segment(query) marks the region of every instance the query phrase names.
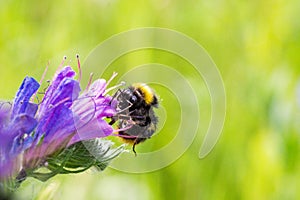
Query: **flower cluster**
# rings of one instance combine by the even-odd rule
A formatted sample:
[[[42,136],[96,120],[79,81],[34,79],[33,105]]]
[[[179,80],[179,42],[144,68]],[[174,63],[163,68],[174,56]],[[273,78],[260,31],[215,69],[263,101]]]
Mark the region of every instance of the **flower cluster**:
[[[43,181],[59,173],[72,173],[82,171],[92,166],[97,166],[101,169],[105,168],[110,160],[120,154],[124,150],[122,146],[115,149],[111,149],[112,142],[99,139],[112,134],[114,130],[105,120],[105,118],[110,118],[116,114],[117,101],[107,94],[107,87],[110,81],[99,79],[89,86],[80,94],[81,88],[78,80],[73,79],[76,74],[70,66],[67,66],[57,72],[46,91],[42,100],[39,104],[32,101],[40,86],[36,80],[30,77],[25,78],[18,91],[12,104],[5,102],[0,103],[0,183],[5,181],[14,179],[17,183],[23,181],[26,177],[30,176]],[[47,168],[47,173],[42,173],[38,171],[42,167]],[[87,147],[101,157],[92,155],[91,151],[84,148]]]

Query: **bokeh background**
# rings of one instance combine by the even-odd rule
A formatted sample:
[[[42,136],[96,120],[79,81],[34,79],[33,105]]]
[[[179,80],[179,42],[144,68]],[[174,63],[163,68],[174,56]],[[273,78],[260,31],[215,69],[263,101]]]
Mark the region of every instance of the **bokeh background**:
[[[227,1],[158,0],[140,1],[100,0],[74,1],[63,0],[43,1],[6,0],[0,2],[0,66],[1,100],[12,100],[23,78],[27,75],[40,78],[49,60],[49,69],[46,79],[50,79],[63,56],[67,54],[71,64],[75,65],[75,54],[79,53],[83,61],[97,45],[114,34],[140,27],[160,27],[172,29],[183,33],[191,37],[205,48],[218,67],[223,78],[227,96],[227,114],[223,132],[214,150],[202,160],[197,158],[210,115],[210,100],[201,78],[190,77],[192,81],[199,81],[199,90],[196,95],[201,99],[198,106],[203,117],[199,127],[199,133],[187,151],[174,163],[160,170],[151,173],[135,174],[125,173],[109,168],[100,173],[93,170],[78,175],[57,176],[45,183],[28,178],[15,195],[20,199],[300,199],[300,173],[300,124],[300,94],[298,85],[300,74],[300,27],[299,14],[300,2],[295,0],[255,1],[246,2],[233,0]],[[178,128],[178,120],[174,117],[180,110],[177,100],[163,88],[155,88],[163,100],[162,104],[169,116],[162,131],[137,149],[141,152],[160,148],[169,142],[174,136],[173,130]],[[181,59],[162,51],[144,50],[125,55],[112,64],[112,68],[119,66],[120,74],[140,64],[153,62],[162,63],[189,71],[188,64]],[[103,78],[110,77],[108,72]],[[196,123],[192,118],[190,123]]]

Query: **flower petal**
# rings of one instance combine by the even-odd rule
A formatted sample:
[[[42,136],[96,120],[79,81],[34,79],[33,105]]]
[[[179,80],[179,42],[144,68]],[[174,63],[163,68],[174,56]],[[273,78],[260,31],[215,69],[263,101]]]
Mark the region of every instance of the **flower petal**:
[[[30,99],[32,96],[38,89],[40,85],[39,84],[36,80],[30,77],[26,77],[23,81],[17,93],[13,104],[13,108],[11,118],[12,119],[17,115],[23,113],[29,112],[29,113],[32,117],[35,113],[38,107],[33,105],[35,104],[29,103]]]
[[[90,96],[94,96],[96,98],[100,96],[102,96],[106,89],[107,83],[106,85],[106,80],[104,79],[98,79],[94,81],[90,87],[87,94]]]
[[[88,124],[77,130],[77,133],[72,139],[68,145],[68,146],[77,142],[92,139],[109,136],[109,135],[113,133],[113,128],[105,121],[101,119],[93,119],[93,120],[88,123]]]
[[[50,140],[54,134],[61,135],[55,132],[59,132],[67,133],[71,134],[75,130],[74,126],[74,122],[73,118],[74,116],[70,108],[68,108],[67,103],[72,103],[73,99],[77,99],[80,91],[79,83],[72,79],[67,78],[62,81],[57,89],[52,93],[52,97],[51,101],[48,101],[50,107],[42,113],[39,121],[39,124],[36,130],[37,144],[44,134],[46,140]]]
[[[39,110],[40,116],[47,110],[52,103],[54,94],[59,88],[59,85],[60,87],[62,81],[66,78],[73,78],[75,75],[76,74],[70,66],[66,66],[54,77],[51,84],[47,90],[45,94]]]

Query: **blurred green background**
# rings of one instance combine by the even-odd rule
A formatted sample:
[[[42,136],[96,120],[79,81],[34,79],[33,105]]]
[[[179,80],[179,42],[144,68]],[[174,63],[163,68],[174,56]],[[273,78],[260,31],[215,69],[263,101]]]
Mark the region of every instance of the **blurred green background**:
[[[144,1],[98,0],[76,1],[65,0],[43,1],[6,0],[0,2],[0,21],[1,25],[0,38],[1,98],[8,100],[13,98],[23,78],[27,75],[34,76],[39,80],[49,60],[51,65],[46,78],[50,79],[63,55],[67,55],[73,65],[75,64],[75,53],[79,53],[83,61],[96,45],[113,35],[124,31],[140,27],[162,27],[176,30],[190,36],[205,48],[218,67],[223,78],[227,96],[227,114],[223,132],[214,150],[206,158],[199,160],[198,155],[210,115],[210,100],[202,80],[199,78],[199,90],[196,95],[200,98],[199,107],[204,120],[200,124],[199,133],[187,151],[173,164],[155,172],[140,174],[124,173],[110,168],[100,173],[91,170],[82,174],[62,176],[58,176],[44,183],[29,178],[17,192],[18,198],[23,199],[300,199],[300,144],[299,126],[300,109],[297,103],[296,90],[300,72],[300,26],[299,15],[300,1],[295,0],[285,1],[281,0],[269,1],[226,1],[156,0]],[[163,99],[162,105],[170,117],[166,121],[164,129],[159,134],[137,148],[141,152],[161,147],[168,143],[174,136],[173,130],[179,126],[175,117],[178,112],[178,102],[162,88],[157,87],[156,90]],[[161,51],[144,50],[140,52],[135,52],[118,59],[112,66],[124,66],[121,71],[126,71],[139,64],[154,62],[163,63],[174,67],[189,65],[180,59]],[[187,74],[189,68],[184,68]]]

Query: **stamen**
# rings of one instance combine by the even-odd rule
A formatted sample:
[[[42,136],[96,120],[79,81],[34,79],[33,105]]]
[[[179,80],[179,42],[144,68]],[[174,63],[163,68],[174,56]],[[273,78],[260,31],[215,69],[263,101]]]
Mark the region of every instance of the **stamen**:
[[[49,67],[50,63],[50,61],[48,61],[48,62],[45,69],[39,82],[40,86],[42,83],[42,82],[44,79]],[[32,96],[30,100],[32,102],[33,102],[36,96],[37,92],[35,92]]]
[[[81,64],[80,63],[79,54],[76,54],[77,62],[78,72],[79,70],[78,82],[80,83],[82,76]]]
[[[39,82],[40,86],[42,83],[42,82],[44,79],[49,67],[50,63],[50,61],[48,61],[48,62],[45,69],[43,73],[40,81]]]
[[[114,71],[111,77],[107,82],[107,85],[109,85],[112,80],[119,74],[115,72]]]
[[[126,84],[125,81],[121,81],[120,84],[118,84],[114,86],[107,89],[106,90],[104,93],[105,96],[109,91],[110,91],[123,86]],[[107,86],[109,83],[110,82],[107,82]]]
[[[61,70],[67,58],[67,56],[64,56],[62,61],[56,71],[56,75],[57,73],[57,72]]]
[[[92,82],[93,77],[93,73],[91,73],[89,79],[88,83],[85,89],[85,91],[88,91],[90,86]]]

